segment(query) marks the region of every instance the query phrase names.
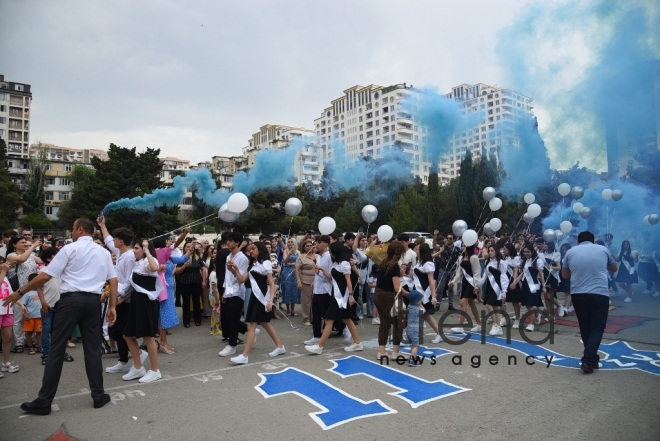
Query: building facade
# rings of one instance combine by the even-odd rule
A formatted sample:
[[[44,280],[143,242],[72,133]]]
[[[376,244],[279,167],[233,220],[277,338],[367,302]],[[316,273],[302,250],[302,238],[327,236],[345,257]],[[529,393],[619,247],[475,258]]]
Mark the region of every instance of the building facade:
[[[12,157],[19,158],[28,156],[30,121],[30,108],[32,97],[31,86],[27,84],[5,81],[4,75],[0,75],[0,137],[7,143],[7,151],[8,157]]]

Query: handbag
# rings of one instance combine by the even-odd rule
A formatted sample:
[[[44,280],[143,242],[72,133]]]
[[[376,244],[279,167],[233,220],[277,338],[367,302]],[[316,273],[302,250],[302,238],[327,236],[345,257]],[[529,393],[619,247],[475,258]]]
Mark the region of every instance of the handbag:
[[[18,269],[20,265],[21,264],[17,263],[15,269],[14,273],[12,276],[8,277],[9,282],[14,293],[15,292],[20,288],[20,282],[18,276]]]
[[[398,305],[401,292],[403,286],[400,286],[400,287],[394,298],[394,303],[390,311],[390,317],[396,317],[400,314],[398,313],[406,311],[406,307],[405,303],[401,302],[401,309],[400,311]]]

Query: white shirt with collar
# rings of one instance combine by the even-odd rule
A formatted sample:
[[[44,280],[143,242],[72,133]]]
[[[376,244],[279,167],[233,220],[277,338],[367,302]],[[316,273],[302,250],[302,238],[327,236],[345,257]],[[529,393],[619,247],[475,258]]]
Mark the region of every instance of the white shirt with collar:
[[[94,243],[91,236],[81,236],[75,242],[65,245],[55,256],[49,265],[44,268],[43,272],[53,277],[61,278],[60,290],[62,294],[70,292],[85,292],[101,295],[106,281],[118,277],[112,262],[111,255],[106,250]]]
[[[133,270],[136,265],[135,255],[132,249],[130,249],[123,253],[114,245],[113,237],[109,234],[104,240],[104,242],[110,251],[117,256],[116,267],[118,282],[118,297],[123,298],[133,291],[131,280]]]
[[[313,286],[313,294],[330,294],[332,290],[332,283],[331,278],[326,277],[323,272],[319,271],[315,276]],[[329,251],[327,251],[318,257],[318,265],[328,272],[330,272],[332,267],[332,262],[331,257]]]
[[[243,284],[239,282],[235,275],[230,271],[226,271],[225,278],[223,286],[225,290],[223,297],[227,298],[230,297],[239,297],[244,300],[245,296],[245,288]],[[232,261],[236,264],[238,272],[242,275],[246,274],[249,265],[249,261],[246,255],[240,250],[237,254],[230,254],[227,258],[226,262]]]

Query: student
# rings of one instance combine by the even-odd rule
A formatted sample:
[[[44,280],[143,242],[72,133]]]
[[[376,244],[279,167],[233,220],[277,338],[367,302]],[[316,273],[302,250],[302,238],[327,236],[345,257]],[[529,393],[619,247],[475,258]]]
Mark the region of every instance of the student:
[[[627,303],[632,302],[633,288],[632,284],[638,284],[638,278],[636,264],[638,260],[638,252],[632,252],[630,242],[627,240],[623,240],[619,254],[614,259],[621,264],[615,280],[623,290],[627,293],[627,298],[623,301]]]
[[[514,244],[509,242],[504,244],[503,253],[507,266],[508,289],[506,294],[505,301],[512,304],[514,308],[514,321],[512,325],[512,329],[518,329],[520,322],[521,291],[518,283],[513,283],[517,278],[520,271],[520,264],[521,262]],[[500,326],[506,326],[506,319],[502,318],[500,321]]]
[[[247,336],[243,353],[230,359],[235,364],[247,364],[250,351],[256,341],[257,330],[256,326],[261,325],[269,335],[277,347],[268,354],[273,357],[286,353],[286,351],[270,321],[273,315],[273,303],[275,288],[272,272],[272,263],[265,244],[257,241],[249,246],[248,250],[250,261],[247,272],[243,274],[236,274],[238,281],[251,289],[253,297],[246,312]]]
[[[41,346],[42,336],[41,304],[40,297],[43,297],[43,293],[40,294],[36,291],[41,291],[41,287],[36,290],[30,291],[25,294],[18,303],[22,310],[24,319],[23,330],[26,335],[26,342],[29,355],[33,355],[38,352],[42,352]],[[35,272],[28,277],[28,282],[37,277]],[[36,334],[36,347],[32,342],[32,333]]]
[[[435,265],[433,261],[431,249],[427,243],[421,243],[415,247],[417,254],[417,262],[412,273],[413,274],[414,288],[423,294],[424,319],[437,334],[431,343],[438,343],[442,340],[439,332],[438,325],[433,316],[437,302],[437,296],[434,276],[435,270]]]
[[[349,346],[344,348],[345,352],[363,351],[363,346],[358,335],[356,327],[352,320],[352,315],[351,306],[356,303],[352,295],[353,287],[350,276],[352,271],[350,262],[351,256],[351,251],[342,243],[338,241],[330,245],[330,255],[333,263],[330,272],[317,265],[326,278],[331,279],[332,287],[332,298],[324,315],[325,325],[322,336],[316,344],[304,346],[306,350],[315,354],[321,354],[325,342],[329,337],[332,331],[332,325],[334,321],[341,320],[347,327],[354,342]]]
[[[304,341],[304,345],[313,345],[319,342],[322,335],[322,323],[323,317],[329,306],[331,299],[332,283],[330,278],[325,276],[331,272],[332,260],[328,248],[330,244],[330,237],[326,235],[321,235],[316,243],[316,248],[318,255],[317,264],[313,267],[316,272],[313,285],[312,310],[312,324],[313,336],[311,339]]]
[[[224,283],[223,306],[226,310],[226,330],[223,323],[223,335],[229,339],[228,344],[223,350],[219,352],[218,356],[226,356],[235,354],[238,341],[238,336],[239,332],[243,334],[247,333],[247,326],[241,320],[241,313],[243,308],[245,296],[245,288],[243,284],[239,282],[237,276],[245,274],[248,269],[249,261],[245,254],[241,251],[241,245],[243,241],[243,236],[237,232],[228,232],[226,238],[226,244],[230,252],[226,259],[226,271]]]
[[[158,367],[158,361],[157,346],[155,338],[159,333],[159,320],[160,308],[158,297],[164,288],[158,275],[159,265],[155,257],[156,253],[152,243],[144,239],[134,245],[133,250],[136,261],[131,278],[131,284],[134,291],[131,297],[130,309],[123,335],[133,359],[133,365],[121,379],[128,381],[139,378],[139,383],[148,383],[163,378]],[[142,338],[146,345],[151,369],[147,372],[142,365],[141,352],[137,342],[137,338]]]
[[[477,324],[469,331],[474,332],[481,332],[481,321],[475,300],[481,297],[481,268],[478,255],[474,246],[468,247],[462,244],[463,257],[458,266],[454,277],[449,283],[450,288],[462,280],[462,288],[460,298],[461,310],[466,313],[469,305],[475,320]],[[459,323],[457,327],[451,328],[451,333],[464,333],[462,325],[465,319],[462,314],[459,319]]]
[[[422,364],[417,362],[417,355],[419,346],[420,328],[419,318],[420,314],[424,312],[426,307],[422,306],[424,296],[421,292],[414,290],[409,293],[408,297],[409,303],[407,312],[408,316],[407,317],[408,324],[406,331],[411,347],[409,362],[409,367],[417,367]]]
[[[484,272],[487,280],[485,297],[483,301],[489,312],[494,311],[496,307],[498,312],[506,300],[508,289],[509,280],[507,276],[507,264],[498,250],[495,246],[491,245],[486,249],[488,257],[485,262]],[[501,318],[499,313],[496,312],[493,316],[493,325],[488,335],[495,336],[503,335]]]
[[[560,253],[556,251],[556,246],[554,242],[545,243],[543,254],[538,257],[543,260],[544,266],[544,277],[546,282],[545,286],[546,290],[545,297],[545,302],[548,313],[554,319],[554,312],[556,307],[559,318],[568,314],[557,298],[556,293],[559,287],[560,279],[561,261],[561,257]]]
[[[2,344],[3,362],[0,373],[0,378],[4,377],[3,372],[15,373],[19,371],[19,366],[11,363],[9,359],[11,354],[10,350],[11,346],[13,324],[13,310],[11,306],[3,306],[2,301],[8,297],[12,291],[10,283],[6,275],[9,269],[9,264],[3,262],[0,266],[0,332],[2,339]]]
[[[528,312],[533,312],[534,319],[534,323],[529,323],[526,328],[527,331],[534,331],[534,325],[540,324],[541,315],[538,312],[538,308],[544,305],[540,294],[546,292],[543,271],[544,266],[543,262],[538,259],[538,255],[533,245],[527,242],[523,247],[522,253],[523,257],[521,261],[520,272],[514,284],[521,282],[521,293],[522,303],[525,305]]]

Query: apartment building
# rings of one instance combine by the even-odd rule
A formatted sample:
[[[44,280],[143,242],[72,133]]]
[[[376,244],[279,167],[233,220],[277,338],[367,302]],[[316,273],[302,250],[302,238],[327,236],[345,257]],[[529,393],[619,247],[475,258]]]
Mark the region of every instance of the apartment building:
[[[412,174],[426,184],[433,159],[440,161],[438,173],[441,185],[458,175],[459,164],[468,149],[478,158],[484,152],[496,154],[503,141],[517,146],[518,141],[513,133],[513,129],[505,126],[523,115],[532,115],[532,99],[512,91],[482,84],[457,86],[445,97],[461,102],[464,115],[474,112],[483,112],[483,121],[470,130],[455,135],[450,142],[448,152],[440,158],[431,158],[428,147],[428,128],[421,123],[419,116],[419,107],[424,105],[424,92],[404,83],[386,87],[372,85],[366,86],[354,86],[345,90],[343,96],[331,101],[331,105],[323,110],[320,117],[314,120],[316,138],[315,143],[322,151],[322,160],[343,167],[355,162],[360,155],[381,158],[394,149],[401,150],[410,160]]]
[[[31,85],[9,81],[5,81],[4,75],[0,75],[0,137],[6,142],[8,157],[27,157],[28,153],[30,120],[30,106],[32,98]]]

